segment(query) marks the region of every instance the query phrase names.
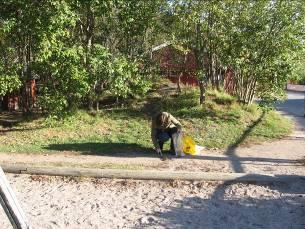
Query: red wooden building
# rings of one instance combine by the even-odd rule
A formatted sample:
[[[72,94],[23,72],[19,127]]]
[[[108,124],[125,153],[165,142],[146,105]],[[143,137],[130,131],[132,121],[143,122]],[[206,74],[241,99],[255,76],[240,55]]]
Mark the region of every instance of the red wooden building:
[[[198,68],[197,65],[195,55],[191,52],[187,52],[180,49],[169,43],[165,43],[152,49],[152,57],[154,61],[158,63],[160,69],[160,73],[170,79],[172,82],[177,83],[180,76],[180,82],[187,85],[198,86],[198,81],[196,75],[195,75]]]
[[[155,62],[157,62],[160,68],[160,73],[170,79],[172,82],[177,83],[180,76],[180,82],[184,84],[194,86],[198,86],[199,84],[198,78],[196,77],[196,73],[199,69],[196,59],[195,54],[189,51],[184,51],[181,47],[173,45],[169,43],[165,43],[152,49],[152,57]],[[233,95],[235,89],[234,74],[234,70],[229,67],[221,68],[217,76],[222,83],[225,91]],[[210,61],[206,55],[204,63],[207,69]]]
[[[2,97],[2,102],[0,99],[1,105],[1,109],[3,110],[10,111],[14,111],[19,110],[20,106],[21,108],[21,103],[23,103],[25,109],[27,109],[31,107],[35,104],[36,100],[36,81],[37,80],[33,79],[28,81],[27,82],[24,87],[17,91],[7,94],[6,95]]]

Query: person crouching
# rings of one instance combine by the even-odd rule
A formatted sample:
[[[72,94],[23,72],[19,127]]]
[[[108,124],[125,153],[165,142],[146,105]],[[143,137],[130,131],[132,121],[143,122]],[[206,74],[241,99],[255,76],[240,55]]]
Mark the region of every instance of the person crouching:
[[[182,127],[180,122],[169,113],[167,112],[162,112],[157,114],[157,115],[153,117],[151,127],[151,136],[153,144],[157,153],[160,157],[164,157],[163,156],[162,152],[164,143],[170,139],[171,139],[171,145],[170,149],[173,154],[174,152],[177,157],[181,156],[185,156],[181,149],[181,145],[182,131]]]

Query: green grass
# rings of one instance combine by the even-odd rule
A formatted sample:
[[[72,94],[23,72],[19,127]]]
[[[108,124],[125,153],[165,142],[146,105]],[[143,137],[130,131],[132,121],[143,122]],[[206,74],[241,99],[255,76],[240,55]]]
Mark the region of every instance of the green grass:
[[[50,128],[50,121],[42,118],[28,123],[23,123],[6,132],[0,138],[0,152],[21,152],[25,153],[46,152],[57,152],[61,151],[68,152],[72,151],[76,153],[89,154],[116,154],[134,152],[148,152],[150,143],[147,133],[147,126],[149,126],[149,119],[139,114],[133,115],[128,111],[124,109],[119,109],[115,110],[101,112],[93,116],[84,111],[80,111],[73,116],[59,122],[53,120]],[[147,136],[144,140],[143,135]]]
[[[75,168],[86,168],[91,169],[89,168],[100,169],[116,169],[121,170],[119,169],[130,170],[143,170],[147,168],[147,167],[141,164],[131,164],[111,163],[81,163],[61,162],[40,162],[38,167],[56,167]],[[33,166],[33,167],[37,166],[37,163],[17,163],[13,165],[22,166],[26,166],[30,167]]]
[[[153,92],[140,100],[134,101],[119,107],[115,107],[92,114],[85,111],[81,111],[60,121],[43,117],[20,123],[11,128],[2,128],[0,138],[0,152],[41,153],[71,153],[80,154],[113,155],[120,157],[126,156],[130,157],[145,154],[149,155],[152,151],[152,145],[150,137],[150,122],[151,112],[159,109],[170,112],[183,124],[183,128],[186,133],[194,138],[197,144],[211,148],[223,148],[244,144],[255,143],[267,140],[280,138],[290,133],[292,128],[292,123],[274,111],[264,112],[255,103],[249,106],[238,103],[235,98],[222,92],[208,91],[205,106],[198,105],[199,91],[190,88],[184,90],[181,95]]]
[[[197,144],[205,146],[209,148],[223,148],[245,144],[257,143],[265,140],[276,139],[288,135],[291,131],[293,126],[291,121],[272,110],[265,112],[256,104],[247,105],[238,103],[235,98],[222,92],[212,91],[208,91],[205,105],[202,107],[197,104],[198,91],[194,90],[175,98],[164,98],[163,102],[165,110],[169,110],[172,114],[178,117],[182,122],[186,132],[194,138]]]

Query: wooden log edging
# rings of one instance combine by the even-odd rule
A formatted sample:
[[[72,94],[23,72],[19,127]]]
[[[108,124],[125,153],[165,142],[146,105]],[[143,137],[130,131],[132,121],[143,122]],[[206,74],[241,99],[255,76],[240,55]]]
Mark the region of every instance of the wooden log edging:
[[[137,180],[174,180],[197,181],[227,181],[250,182],[258,182],[256,181],[265,182],[283,182],[301,180],[305,181],[305,176],[296,175],[274,174],[265,174],[243,173],[231,173],[209,172],[196,172],[174,171],[145,170],[131,170],[109,169],[98,169],[78,168],[56,167],[37,167],[22,165],[24,166],[12,165],[3,165],[2,167],[5,172],[9,173],[38,175],[61,176],[89,177],[98,178],[134,179]]]

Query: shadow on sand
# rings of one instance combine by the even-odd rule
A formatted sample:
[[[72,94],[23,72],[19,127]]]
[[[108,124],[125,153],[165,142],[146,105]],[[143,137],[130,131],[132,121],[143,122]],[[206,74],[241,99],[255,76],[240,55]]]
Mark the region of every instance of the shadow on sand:
[[[168,206],[163,213],[156,211],[152,214],[152,221],[140,227],[159,228],[206,228],[210,229],[227,228],[234,229],[245,228],[249,229],[272,228],[290,228],[292,229],[305,228],[305,222],[304,218],[305,212],[305,181],[297,176],[278,177],[279,180],[287,179],[287,182],[260,182],[243,184],[239,179],[218,185],[211,195],[204,197],[195,196],[191,194],[180,201],[179,198]],[[208,184],[202,184],[198,183],[198,190]]]
[[[225,153],[230,161],[232,167],[236,173],[243,173],[244,171],[244,170],[241,164],[240,159],[236,154],[236,150],[239,145],[244,142],[246,138],[250,135],[254,128],[260,123],[261,123],[266,114],[265,111],[264,111],[259,118],[250,125],[236,141],[236,142],[229,146]]]

